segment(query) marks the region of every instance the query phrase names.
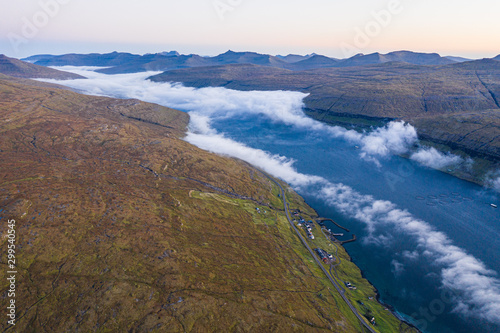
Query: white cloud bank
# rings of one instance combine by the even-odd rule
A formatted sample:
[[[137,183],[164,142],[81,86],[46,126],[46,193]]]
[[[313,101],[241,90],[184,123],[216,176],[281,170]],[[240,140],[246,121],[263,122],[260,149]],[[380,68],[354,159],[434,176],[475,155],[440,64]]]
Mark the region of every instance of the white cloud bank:
[[[495,171],[497,172],[492,172],[487,175],[486,184],[489,187],[500,193],[500,170]]]
[[[500,192],[500,177],[497,178],[492,180],[491,183],[492,188],[496,190],[498,192]]]
[[[460,157],[450,153],[444,154],[433,148],[423,148],[416,152],[411,155],[411,159],[416,161],[423,165],[436,169],[442,169],[448,167],[452,165],[457,165],[465,161]]]
[[[473,315],[479,318],[483,318],[496,324],[500,324],[500,282],[495,271],[489,269],[479,260],[473,256],[468,254],[462,249],[452,244],[451,240],[443,233],[437,231],[427,223],[412,216],[408,211],[397,208],[395,204],[388,201],[377,200],[370,196],[359,194],[349,187],[341,184],[329,184],[323,188],[322,197],[331,205],[348,215],[352,216],[366,224],[369,233],[375,241],[377,228],[388,227],[396,228],[399,233],[411,236],[417,240],[418,248],[422,250],[422,254],[442,267],[441,272],[441,278],[443,286],[460,292],[462,296],[456,299],[455,311],[467,316]],[[416,259],[420,255],[415,252],[405,254]]]
[[[205,118],[205,125],[212,119],[232,118],[240,115],[257,114],[263,115],[274,121],[299,128],[329,133],[332,137],[345,139],[353,144],[360,146],[360,157],[366,160],[371,161],[380,166],[378,159],[394,154],[406,153],[418,141],[415,127],[401,122],[391,122],[386,126],[369,133],[361,133],[336,126],[330,126],[310,118],[303,113],[303,100],[307,95],[299,92],[283,91],[238,91],[221,88],[206,88],[198,89],[186,87],[179,84],[152,82],[144,79],[156,73],[140,73],[116,75],[107,75],[93,72],[94,67],[81,67],[65,66],[56,68],[76,73],[88,77],[88,80],[73,80],[67,81],[45,80],[51,82],[60,83],[96,95],[113,96],[123,98],[134,98],[149,102],[156,103],[190,112],[192,117]],[[444,165],[448,166],[453,163],[458,163],[460,158],[449,154],[445,155],[435,150],[422,149],[412,156],[413,159],[429,167],[440,168]],[[192,127],[194,131],[200,131],[201,122]],[[201,129],[201,134],[206,129]]]
[[[306,186],[325,181],[322,177],[307,175],[297,172],[293,167],[294,160],[278,155],[274,155],[259,149],[255,149],[234,141],[218,134],[202,134],[188,133],[186,140],[192,144],[202,149],[216,153],[238,158],[258,167],[268,173],[278,177],[291,184],[298,187]]]
[[[166,83],[155,83],[143,80],[152,73],[107,76],[95,73],[78,72],[91,79],[57,82],[95,94],[139,99],[189,111],[191,116],[190,131],[185,139],[206,150],[239,158],[255,165],[295,186],[317,185],[321,187],[318,197],[348,216],[356,218],[364,223],[372,240],[381,243],[390,239],[383,235],[377,234],[377,230],[387,226],[415,239],[421,252],[406,253],[408,257],[416,258],[424,256],[441,267],[442,286],[460,291],[461,297],[456,300],[455,310],[465,315],[472,315],[500,324],[500,284],[495,271],[490,270],[479,260],[453,244],[445,234],[437,231],[425,221],[420,220],[388,201],[377,200],[372,196],[360,194],[347,185],[333,184],[321,177],[299,173],[293,166],[293,160],[244,145],[225,137],[210,126],[211,120],[240,116],[248,113],[265,115],[274,121],[308,129],[322,131],[360,145],[362,158],[375,158],[407,152],[410,146],[417,142],[416,132],[412,126],[399,122],[394,122],[369,134],[364,134],[338,127],[331,127],[306,117],[301,110],[304,94],[291,92],[241,92],[218,88],[195,89]],[[417,161],[433,167],[442,167],[458,161],[452,156],[440,154],[430,148],[411,155]],[[395,273],[401,272],[402,266],[395,265]]]

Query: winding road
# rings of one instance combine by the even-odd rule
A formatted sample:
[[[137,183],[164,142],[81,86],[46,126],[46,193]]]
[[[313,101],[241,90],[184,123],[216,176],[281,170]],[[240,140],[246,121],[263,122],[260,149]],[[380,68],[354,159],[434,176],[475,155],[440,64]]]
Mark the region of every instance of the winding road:
[[[353,313],[364,326],[367,330],[373,333],[378,333],[366,322],[364,317],[360,315],[356,308],[350,302],[345,295],[345,290],[339,286],[335,279],[325,268],[314,253],[307,242],[292,221],[290,217],[288,204],[286,200],[285,192],[281,184],[272,178],[266,175],[269,179],[275,183],[280,189],[283,200],[285,212],[286,217],[292,228],[293,228],[303,244],[307,249],[330,281]]]

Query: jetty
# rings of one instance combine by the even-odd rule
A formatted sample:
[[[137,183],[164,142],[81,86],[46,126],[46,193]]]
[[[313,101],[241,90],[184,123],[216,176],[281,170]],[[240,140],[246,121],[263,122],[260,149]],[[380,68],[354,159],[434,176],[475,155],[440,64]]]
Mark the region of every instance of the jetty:
[[[325,221],[329,221],[336,225],[338,227],[346,231],[346,232],[350,232],[350,230],[340,225],[336,222],[333,220],[332,219],[319,217],[320,218],[316,218],[317,223]]]
[[[355,234],[353,234],[353,238],[349,240],[344,241],[340,241],[341,246],[342,245],[348,243],[353,242],[357,240],[357,238]]]

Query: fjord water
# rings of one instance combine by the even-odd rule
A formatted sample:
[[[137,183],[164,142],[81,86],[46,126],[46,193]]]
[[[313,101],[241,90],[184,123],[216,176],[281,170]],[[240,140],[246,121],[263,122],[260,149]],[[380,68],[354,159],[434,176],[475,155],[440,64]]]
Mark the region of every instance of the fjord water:
[[[441,172],[420,166],[415,162],[396,156],[379,160],[382,166],[378,167],[372,162],[361,160],[355,145],[342,139],[333,139],[326,134],[271,122],[264,117],[250,117],[227,119],[211,124],[219,132],[234,140],[255,148],[296,159],[294,166],[301,173],[321,176],[334,183],[344,183],[360,193],[372,195],[378,199],[391,201],[400,208],[408,210],[412,215],[429,223],[437,230],[446,234],[454,244],[485,263],[488,268],[500,271],[500,210],[491,207],[490,203],[499,201],[499,194]],[[358,236],[358,241],[345,246],[354,261],[378,290],[382,301],[393,306],[402,317],[427,332],[493,332],[499,328],[484,320],[450,313],[454,307],[449,291],[441,289],[440,267],[424,258],[410,258],[418,244],[410,237],[390,228],[378,230],[376,234],[368,235],[365,225],[354,218],[346,216],[327,204],[326,199],[318,194],[313,187],[300,187],[298,191],[321,216],[332,218],[349,229]],[[377,237],[383,239],[379,243]]]
[[[89,93],[126,98],[136,98],[191,112],[191,131],[186,140],[205,149],[242,158],[294,184],[296,189],[321,216],[331,218],[357,235],[358,241],[344,245],[352,258],[378,290],[382,301],[393,306],[396,312],[425,332],[500,332],[500,290],[498,273],[500,273],[500,209],[493,209],[489,203],[500,203],[499,194],[395,155],[366,159],[360,157],[361,150],[344,136],[332,135],[328,128],[305,118],[300,108],[302,97],[284,92],[268,93],[237,92],[219,88],[197,90],[176,85],[152,83],[144,80],[149,74],[139,74],[108,76],[79,69],[73,71],[90,79],[58,82]],[[284,104],[281,115],[275,111]],[[197,141],[193,131],[200,133]]]

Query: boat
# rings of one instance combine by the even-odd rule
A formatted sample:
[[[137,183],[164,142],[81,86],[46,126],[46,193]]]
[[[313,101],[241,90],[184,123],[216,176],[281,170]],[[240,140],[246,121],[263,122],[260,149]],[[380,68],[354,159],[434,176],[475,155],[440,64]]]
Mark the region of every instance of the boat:
[[[491,205],[490,203],[491,207],[495,208],[499,208],[498,207],[497,205],[492,203]]]

